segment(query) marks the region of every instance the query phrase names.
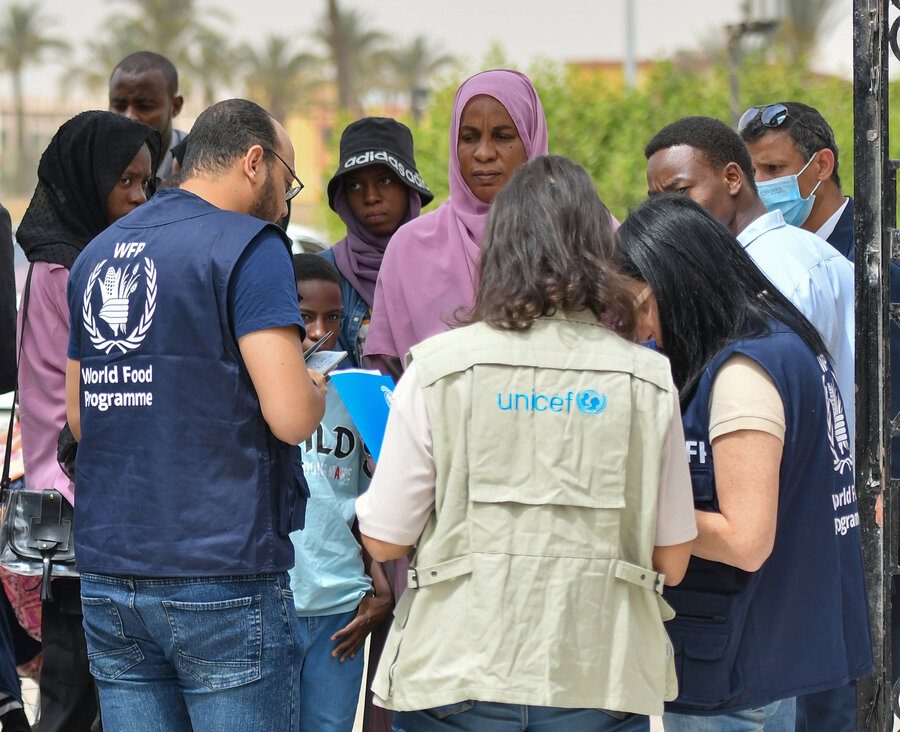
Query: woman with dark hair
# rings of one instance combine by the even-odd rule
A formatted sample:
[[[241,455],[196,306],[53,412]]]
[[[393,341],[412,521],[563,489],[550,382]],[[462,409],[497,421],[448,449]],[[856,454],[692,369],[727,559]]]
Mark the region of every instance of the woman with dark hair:
[[[679,587],[665,590],[665,598],[677,612],[667,626],[674,647],[679,686],[679,698],[667,705],[664,723],[667,732],[721,730],[794,730],[795,695],[838,686],[871,672],[872,661],[852,458],[841,399],[826,349],[813,325],[764,277],[724,225],[684,195],[669,194],[651,197],[629,216],[618,232],[618,259],[625,273],[633,278],[639,340],[653,339],[671,361],[675,384],[680,390],[687,450],[690,461],[698,532],[687,574]]]
[[[627,330],[634,318],[626,282],[613,263],[612,220],[585,170],[563,157],[539,157],[519,169],[492,205],[480,259],[478,289],[468,326],[432,337],[411,349],[413,360],[396,388],[379,464],[370,490],[356,501],[360,530],[371,555],[380,561],[404,556],[416,545],[409,586],[400,600],[373,687],[378,704],[395,710],[394,730],[501,730],[528,719],[528,729],[649,730],[649,721],[675,693],[671,653],[662,622],[672,614],[661,600],[662,585],[678,583],[686,566],[695,529],[677,397],[666,360],[617,336],[604,322],[618,322]]]
[[[56,489],[74,505],[74,486],[57,461],[57,441],[65,422],[65,376],[69,326],[66,286],[70,268],[83,248],[110,224],[145,202],[160,152],[159,132],[147,125],[110,112],[82,112],[61,126],[40,158],[37,187],[15,236],[32,265],[19,313],[20,357],[18,378],[22,443],[26,479],[29,490]],[[43,666],[40,679],[41,699],[41,728],[44,732],[89,730],[97,713],[96,692],[89,670],[81,614],[80,592],[78,579],[54,579],[53,599],[42,603]]]

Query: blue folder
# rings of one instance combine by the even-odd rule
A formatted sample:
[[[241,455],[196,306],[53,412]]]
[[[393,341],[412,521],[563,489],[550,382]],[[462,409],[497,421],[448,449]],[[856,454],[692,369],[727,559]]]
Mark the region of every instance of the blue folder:
[[[395,384],[391,378],[374,371],[355,369],[331,372],[330,378],[366,446],[377,463],[379,459]]]

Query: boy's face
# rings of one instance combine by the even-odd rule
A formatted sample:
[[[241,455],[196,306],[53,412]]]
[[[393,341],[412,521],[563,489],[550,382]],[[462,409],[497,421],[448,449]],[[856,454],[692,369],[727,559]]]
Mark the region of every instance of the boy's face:
[[[323,347],[327,350],[336,350],[338,346],[338,337],[342,307],[342,294],[340,286],[331,280],[314,279],[316,280],[301,280],[296,283],[298,294],[303,298],[299,305],[307,336],[303,344],[304,350],[329,333],[333,334]]]
[[[378,236],[390,236],[399,228],[409,209],[409,190],[393,170],[383,164],[376,164],[358,169],[345,174],[343,183],[347,201],[354,216],[365,228],[371,234]]]

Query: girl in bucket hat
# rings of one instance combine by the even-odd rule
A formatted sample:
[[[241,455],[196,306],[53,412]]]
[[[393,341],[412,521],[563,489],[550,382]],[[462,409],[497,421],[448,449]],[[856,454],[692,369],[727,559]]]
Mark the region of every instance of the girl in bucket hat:
[[[389,239],[401,225],[417,217],[421,208],[434,198],[416,169],[412,134],[405,125],[391,118],[367,117],[354,122],[344,130],[340,143],[340,163],[327,188],[329,205],[347,225],[347,236],[321,255],[336,265],[342,276],[343,310],[338,344],[354,367],[360,365],[374,298],[376,280]]]

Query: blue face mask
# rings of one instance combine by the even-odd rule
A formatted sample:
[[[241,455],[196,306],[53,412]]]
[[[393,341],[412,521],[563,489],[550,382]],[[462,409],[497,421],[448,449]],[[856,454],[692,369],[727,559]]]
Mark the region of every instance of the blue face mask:
[[[822,182],[820,179],[807,198],[801,197],[798,180],[798,176],[803,173],[815,157],[815,154],[797,174],[785,176],[757,183],[758,194],[769,211],[780,210],[786,222],[791,225],[799,227],[806,221],[813,207],[815,199],[815,192]]]

